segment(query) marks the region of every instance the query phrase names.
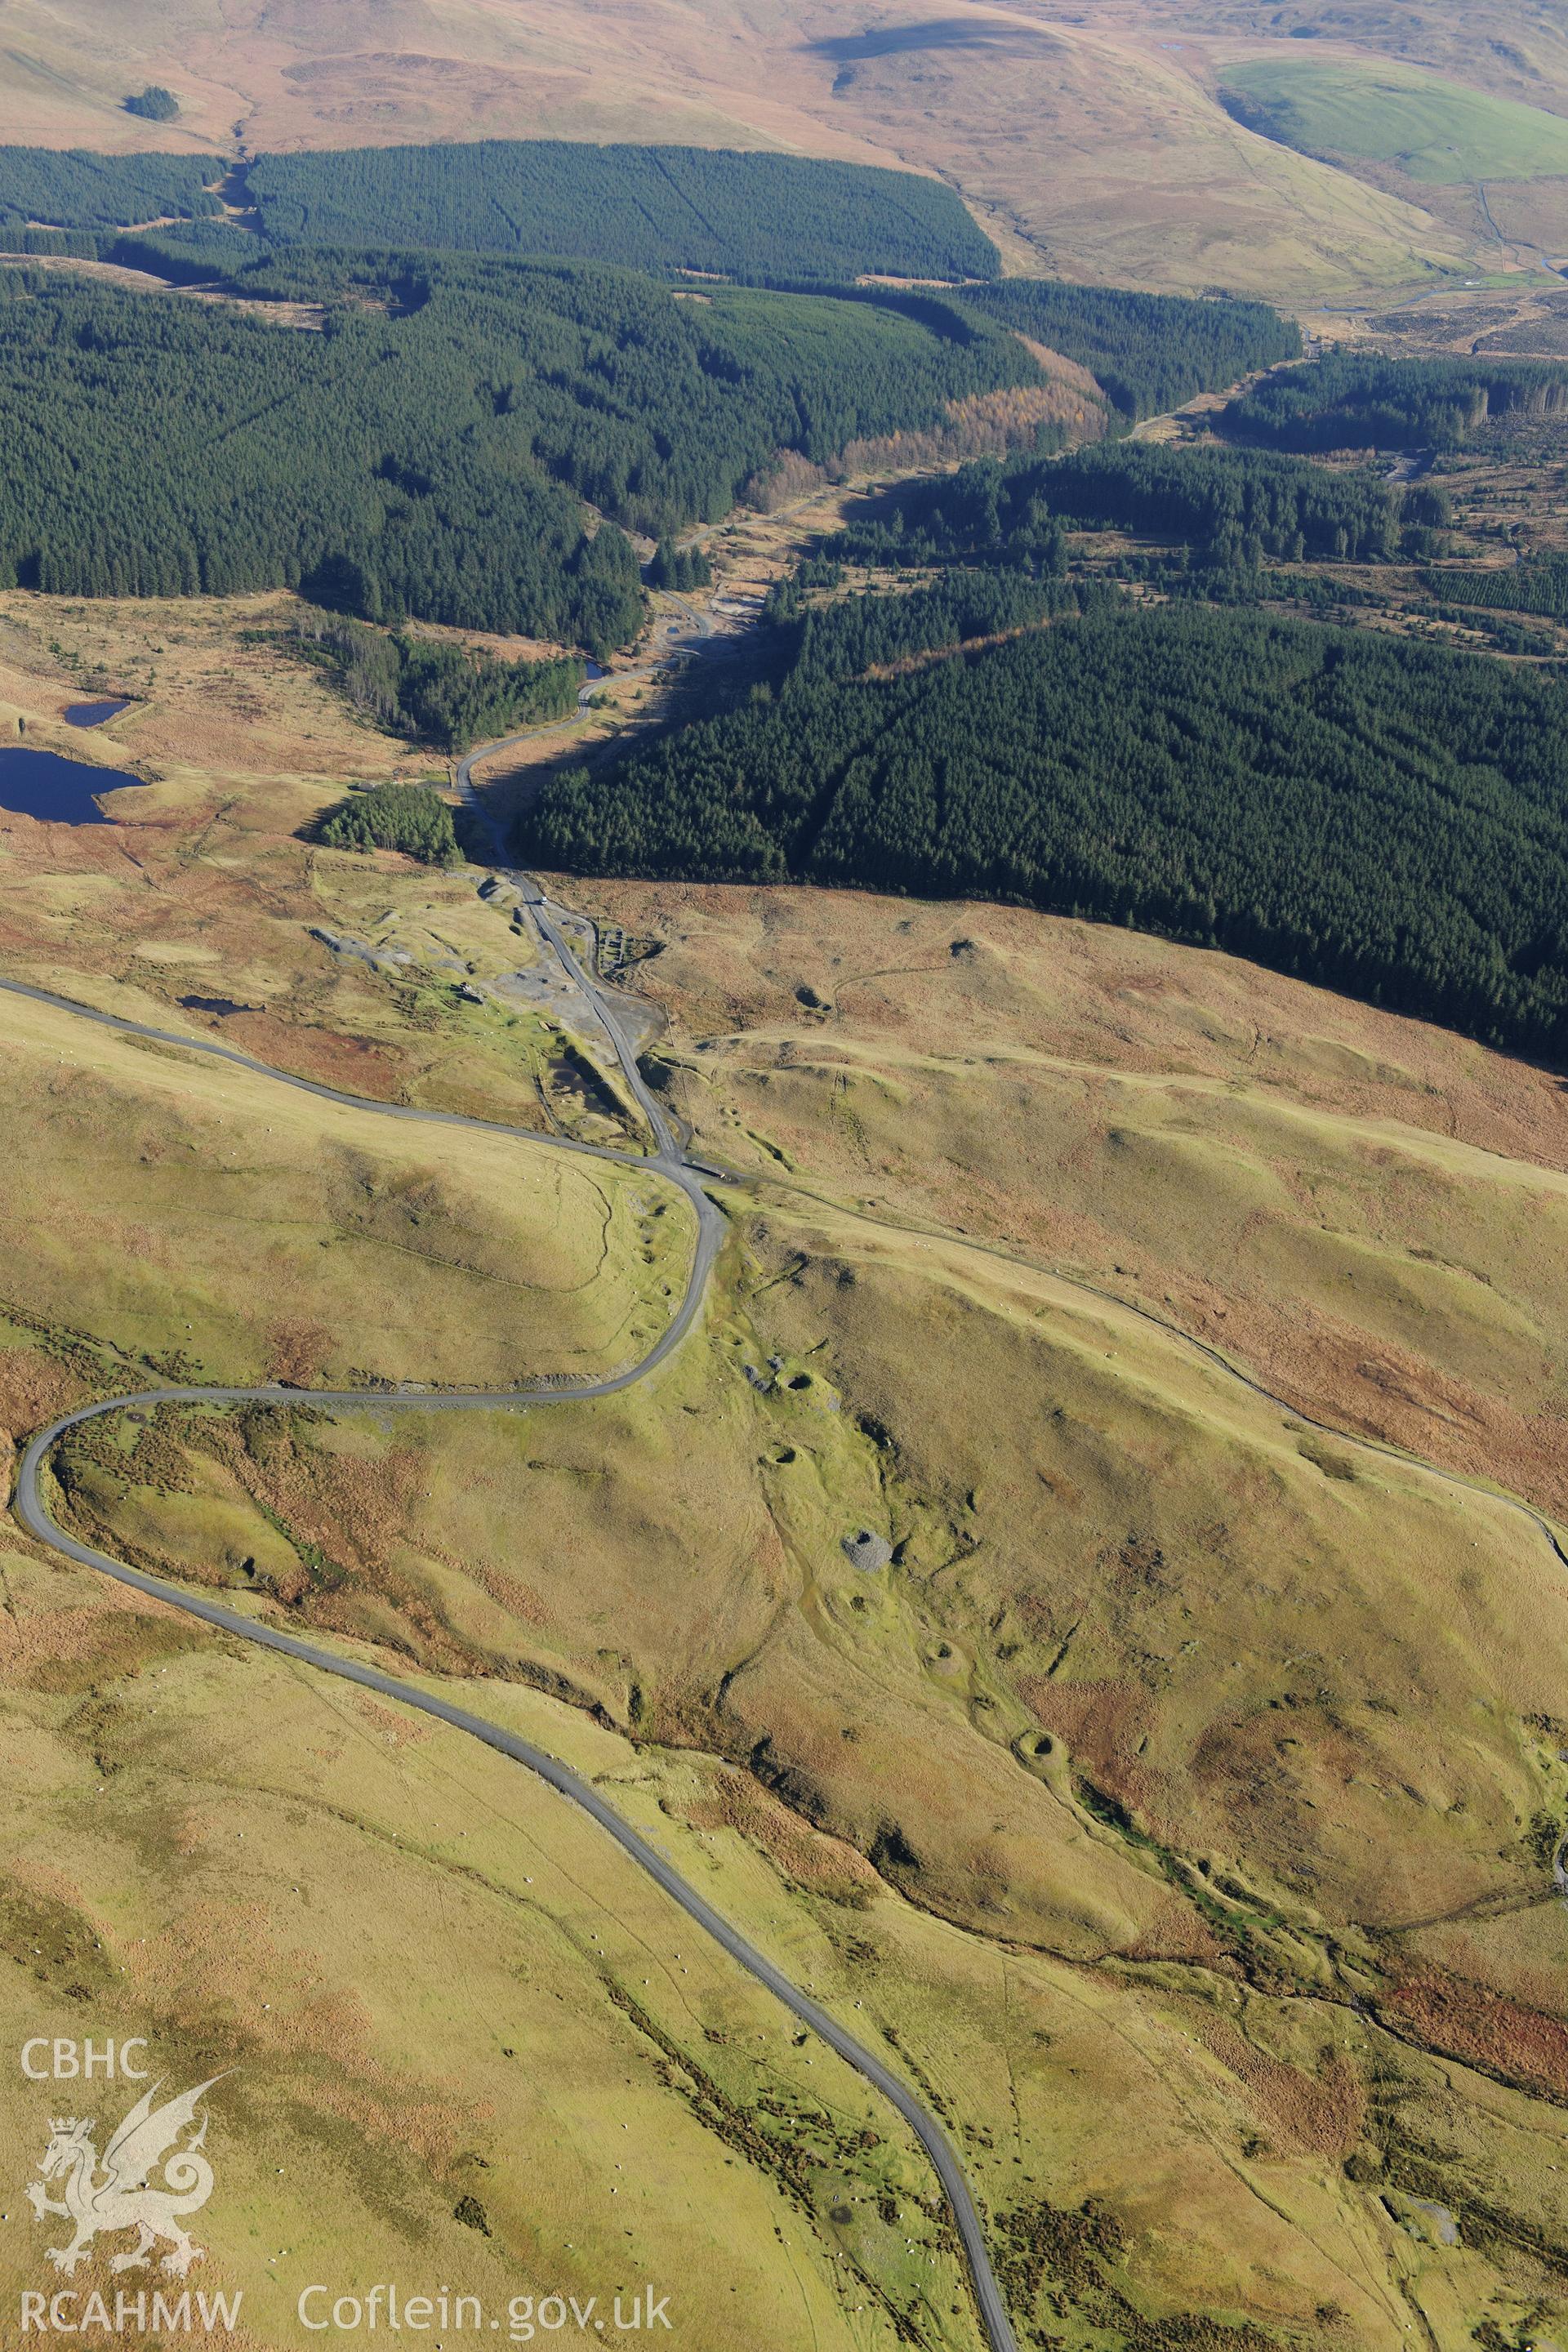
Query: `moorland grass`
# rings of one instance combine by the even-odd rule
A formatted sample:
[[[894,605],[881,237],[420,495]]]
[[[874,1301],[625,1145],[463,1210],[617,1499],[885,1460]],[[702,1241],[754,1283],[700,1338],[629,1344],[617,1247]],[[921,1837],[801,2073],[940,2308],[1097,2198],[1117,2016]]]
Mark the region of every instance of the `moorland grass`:
[[[1441,185],[1478,179],[1522,180],[1568,173],[1568,119],[1439,77],[1392,62],[1328,63],[1307,58],[1253,57],[1223,67],[1223,87],[1239,101],[1233,109],[1251,127],[1307,154],[1394,163],[1416,183]]]

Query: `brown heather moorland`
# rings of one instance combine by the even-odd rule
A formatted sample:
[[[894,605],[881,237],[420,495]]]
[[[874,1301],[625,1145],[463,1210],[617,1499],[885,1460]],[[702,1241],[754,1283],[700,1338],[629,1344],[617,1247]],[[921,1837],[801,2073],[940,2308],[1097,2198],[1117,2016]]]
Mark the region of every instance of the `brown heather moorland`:
[[[1546,109],[1568,104],[1568,40],[1549,18],[1521,41],[1513,15],[1489,5],[1464,12],[1326,9],[1304,0],[1283,26],[1277,12],[1209,0],[1197,11],[1162,0],[1102,0],[1090,9],[1054,12],[1031,0],[957,0],[940,13],[848,8],[843,0],[660,0],[583,10],[558,0],[225,0],[16,1],[6,16],[12,138],[47,143],[257,151],[458,138],[537,136],[769,148],[937,173],[959,189],[1016,269],[1194,290],[1215,285],[1286,299],[1409,284],[1540,258],[1529,244],[1503,244],[1473,208],[1440,218],[1418,187],[1388,188],[1243,129],[1216,97],[1224,61],[1299,26],[1324,37],[1314,51],[1361,63],[1409,50],[1478,85]],[[123,96],[152,79],[174,89],[183,110],[176,125],[141,124],[122,111]],[[1550,233],[1526,208],[1507,234],[1527,239]]]

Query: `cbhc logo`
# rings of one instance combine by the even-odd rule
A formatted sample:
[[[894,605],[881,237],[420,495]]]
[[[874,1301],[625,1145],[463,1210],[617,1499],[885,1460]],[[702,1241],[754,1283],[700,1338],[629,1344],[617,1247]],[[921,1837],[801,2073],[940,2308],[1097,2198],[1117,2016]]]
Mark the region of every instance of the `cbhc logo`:
[[[20,2070],[32,2081],[80,2079],[90,2080],[100,2075],[106,2079],[146,2080],[151,2070],[132,2063],[133,2054],[145,2055],[147,2042],[135,2036],[116,2043],[112,2039],[101,2043],[37,2036],[21,2045]]]

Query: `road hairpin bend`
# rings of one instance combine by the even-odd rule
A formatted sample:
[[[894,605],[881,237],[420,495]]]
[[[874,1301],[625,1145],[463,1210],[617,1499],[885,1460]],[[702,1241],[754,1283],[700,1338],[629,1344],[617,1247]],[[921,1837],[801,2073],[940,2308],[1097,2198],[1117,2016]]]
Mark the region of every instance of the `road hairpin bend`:
[[[697,1230],[689,1273],[679,1306],[654,1346],[639,1361],[601,1380],[487,1391],[297,1391],[272,1384],[246,1388],[169,1386],[98,1401],[62,1416],[32,1437],[19,1466],[16,1508],[30,1533],[55,1551],[238,1638],[378,1693],[465,1733],[528,1769],[582,1809],[724,1951],[868,2082],[910,2126],[933,2167],[955,2221],[980,2320],[992,2352],[1018,2352],[975,2205],[955,2151],[935,2117],[903,2081],[723,1917],[586,1780],[545,1750],[437,1695],[131,1567],[75,1539],[50,1517],[41,1479],[53,1447],[67,1432],[101,1416],[174,1404],[218,1406],[295,1402],[318,1407],[443,1412],[530,1408],[608,1396],[646,1378],[677,1349],[700,1316],[725,1223],[701,1180],[725,1175],[689,1160],[643,1075],[619,1013],[570,946],[551,907],[531,875],[509,871],[504,877],[517,885],[542,941],[585,996],[610,1039],[627,1088],[647,1125],[654,1150],[640,1155],[411,1106],[379,1103],[280,1071],[213,1040],[182,1034],[85,1006],[42,989],[0,979],[0,989],[127,1034],[212,1056],[323,1099],[399,1119],[497,1132],[541,1148],[564,1150],[655,1173],[681,1191],[695,1211]]]

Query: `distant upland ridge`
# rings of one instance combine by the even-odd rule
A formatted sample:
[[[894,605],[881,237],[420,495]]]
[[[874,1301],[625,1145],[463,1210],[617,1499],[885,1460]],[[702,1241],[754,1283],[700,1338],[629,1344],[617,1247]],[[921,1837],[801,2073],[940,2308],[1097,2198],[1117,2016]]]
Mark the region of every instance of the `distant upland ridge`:
[[[538,141],[486,141],[462,144],[362,148],[261,156],[245,163],[177,154],[107,155],[20,146],[0,147],[0,228],[72,233],[208,219],[270,244],[460,250],[607,260],[651,271],[689,270],[742,278],[888,277],[994,280],[1002,274],[999,252],[942,181],[900,171],[758,152]]]

